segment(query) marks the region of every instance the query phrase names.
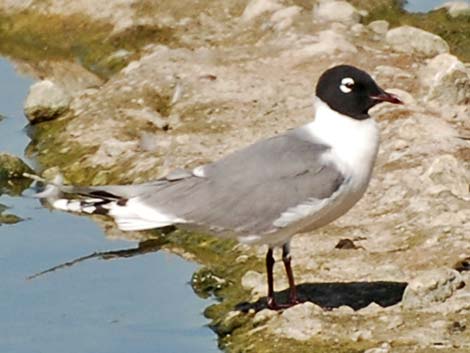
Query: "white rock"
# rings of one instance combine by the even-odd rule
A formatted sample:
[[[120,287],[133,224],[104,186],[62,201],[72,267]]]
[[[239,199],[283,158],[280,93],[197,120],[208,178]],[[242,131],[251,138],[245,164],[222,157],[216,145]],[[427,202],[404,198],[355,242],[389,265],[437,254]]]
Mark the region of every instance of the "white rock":
[[[143,131],[140,135],[139,143],[139,147],[144,151],[151,152],[155,152],[159,149],[158,137],[156,134]]]
[[[343,36],[335,31],[331,30],[325,30],[318,33],[318,42],[311,44],[305,44],[299,49],[295,51],[289,51],[287,55],[292,55],[295,61],[297,62],[310,59],[312,57],[320,55],[325,56],[333,54],[337,52],[343,52],[356,53],[357,51],[356,47],[352,44]]]
[[[323,326],[321,321],[318,317],[322,314],[322,309],[316,305],[310,302],[308,302],[297,305],[285,310],[280,317],[274,332],[285,337],[303,341],[307,340],[321,332]]]
[[[375,75],[380,76],[386,76],[388,80],[392,80],[393,78],[404,79],[414,79],[415,77],[416,76],[411,73],[396,67],[384,65],[380,65],[375,68],[374,73]]]
[[[126,75],[130,74],[131,72],[140,68],[142,64],[141,61],[135,60],[137,61],[132,61],[125,67],[120,71]]]
[[[274,23],[277,30],[283,30],[289,27],[293,24],[295,19],[301,12],[302,8],[298,6],[289,6],[291,7],[282,8],[273,13],[270,20]]]
[[[361,14],[357,11],[355,7],[345,1],[333,1],[329,2],[321,2],[316,5],[313,10],[313,19],[322,22],[333,22],[354,23],[358,23],[361,18]]]
[[[362,315],[370,315],[382,312],[383,311],[383,307],[374,302],[372,302],[366,307],[359,310],[358,313]]]
[[[365,329],[361,329],[363,330],[359,330],[351,334],[351,339],[356,342],[365,341],[365,340],[369,340],[372,338],[372,334],[371,330]]]
[[[456,17],[462,15],[470,15],[470,3],[467,1],[450,1],[452,2],[447,2],[440,6],[435,9],[446,8],[448,12],[451,17]]]
[[[283,7],[277,0],[251,0],[247,5],[241,17],[241,20],[246,22],[254,19],[265,13],[277,11]]]
[[[149,122],[159,129],[164,129],[168,127],[168,121],[162,117],[159,113],[149,108],[142,109],[123,109],[122,112],[128,117],[140,120],[148,121]]]
[[[449,46],[441,37],[426,31],[410,26],[401,26],[388,31],[385,38],[387,43],[395,50],[400,52],[413,53],[426,57],[433,57],[440,54],[449,52]]]
[[[251,290],[252,294],[256,295],[260,294],[264,294],[266,289],[265,279],[264,275],[260,273],[255,271],[250,270],[245,273],[241,280],[242,287],[248,290]]]
[[[402,306],[407,309],[418,309],[427,308],[437,303],[444,302],[454,294],[456,290],[462,287],[463,281],[460,273],[455,270],[447,268],[440,268],[421,272],[411,281],[409,283],[404,292],[402,303]]]
[[[447,54],[441,54],[430,60],[420,73],[420,79],[428,90],[428,93],[425,98],[427,101],[436,100],[446,104],[465,104],[470,102],[470,76],[469,71],[461,61],[457,57]]]
[[[468,182],[470,179],[470,171],[465,167],[464,163],[458,160],[453,155],[445,154],[436,157],[421,178],[422,183],[427,186],[426,191],[432,194],[440,193],[441,191],[448,190],[453,194],[463,199],[469,198],[468,189]]]
[[[278,316],[278,312],[268,309],[264,309],[256,313],[253,319],[253,323],[256,325],[262,324]]]
[[[380,346],[379,347],[371,348],[365,351],[364,353],[389,353],[391,350],[391,346],[388,342],[384,343]]]
[[[24,106],[24,111],[26,116],[31,123],[36,123],[56,118],[65,112],[69,107],[71,97],[60,87],[50,80],[44,80],[33,84],[30,88]]]
[[[355,35],[359,35],[365,32],[365,26],[363,24],[357,23],[352,26],[351,27],[350,29]]]
[[[341,315],[352,316],[354,313],[354,309],[349,306],[343,305],[340,306],[336,308],[334,308],[332,312],[335,314]]]
[[[381,35],[385,35],[387,32],[389,28],[389,24],[387,21],[383,20],[377,20],[368,24],[368,28],[370,29],[377,34]]]
[[[125,49],[118,49],[110,55],[106,59],[108,63],[112,62],[116,60],[124,60],[130,57],[133,53]]]

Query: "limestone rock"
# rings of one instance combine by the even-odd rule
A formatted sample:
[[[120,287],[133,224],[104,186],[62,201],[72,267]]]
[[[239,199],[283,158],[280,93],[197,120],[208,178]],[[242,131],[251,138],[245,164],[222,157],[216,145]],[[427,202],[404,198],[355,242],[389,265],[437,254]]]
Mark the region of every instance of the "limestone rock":
[[[337,22],[350,23],[350,24],[359,22],[361,18],[361,14],[357,11],[355,7],[345,1],[332,1],[330,2],[321,2],[314,7],[313,14],[313,19],[322,22]]]
[[[429,61],[425,68],[421,71],[420,78],[424,85],[429,90],[425,100],[437,100],[442,103],[449,104],[465,104],[470,102],[470,76],[469,71],[461,61],[455,56],[445,53],[437,56]]]
[[[352,25],[350,29],[353,34],[357,36],[358,36],[366,32],[365,26],[364,25],[360,23],[355,23],[357,24]]]
[[[314,57],[319,56],[325,56],[334,54],[338,52],[351,53],[356,53],[357,49],[346,37],[333,30],[325,30],[318,33],[318,41],[310,44],[304,44],[301,48],[287,52],[286,55],[292,56],[293,62],[297,63],[310,60]]]
[[[44,60],[36,64],[21,63],[21,71],[33,77],[42,77],[53,78],[54,84],[64,91],[66,95],[74,96],[86,90],[99,88],[104,82],[104,80],[88,70],[78,62],[63,61],[55,60],[52,61]]]
[[[54,119],[66,112],[69,107],[71,97],[65,93],[63,89],[53,82],[49,80],[43,80],[32,85],[30,89],[24,105],[24,111],[29,121],[33,124]]]
[[[254,325],[258,325],[263,324],[272,319],[278,316],[278,312],[268,309],[263,309],[255,314],[253,321]]]
[[[426,31],[410,26],[401,26],[388,31],[385,38],[387,43],[395,50],[401,52],[414,53],[421,56],[428,57],[433,57],[440,54],[449,52],[449,46],[441,37]]]
[[[246,289],[251,290],[253,294],[263,294],[265,291],[266,284],[265,283],[265,279],[262,273],[250,270],[245,273],[241,280],[242,287]]]
[[[165,130],[169,128],[169,124],[168,120],[163,118],[159,113],[147,107],[142,109],[123,109],[123,112],[127,117],[143,121],[146,121],[150,123],[160,130]]]
[[[322,322],[318,317],[322,314],[322,309],[316,305],[310,302],[306,302],[292,307],[284,311],[281,315],[276,329],[274,330],[276,334],[279,334],[289,338],[304,341],[309,339],[322,331]]]
[[[449,190],[453,194],[458,197],[465,199],[469,197],[468,188],[468,183],[470,179],[470,172],[461,161],[460,161],[451,154],[445,154],[436,157],[421,178],[423,185],[426,185],[426,191],[431,194],[437,194],[443,191]]]
[[[437,8],[438,9],[442,8],[446,8],[448,12],[451,17],[457,17],[463,15],[470,15],[470,3],[467,1],[450,1],[452,2],[447,2]]]
[[[251,0],[245,8],[241,17],[242,21],[250,21],[256,18],[265,13],[272,12],[276,11],[282,8],[282,5],[275,0]]]
[[[283,30],[289,27],[293,24],[295,19],[301,12],[302,8],[298,6],[291,6],[289,7],[283,8],[277,11],[272,15],[270,20],[275,24],[274,27],[278,30]]]
[[[377,20],[368,24],[368,28],[370,29],[377,34],[381,35],[385,35],[387,32],[389,28],[389,24],[387,21],[383,20]]]
[[[383,343],[381,346],[369,349],[364,352],[365,353],[389,353],[391,350],[391,345],[388,343]]]
[[[402,306],[407,309],[422,309],[427,308],[435,304],[443,302],[452,296],[456,291],[462,287],[464,283],[460,274],[456,270],[445,268],[441,268],[422,272],[409,283],[403,295]]]

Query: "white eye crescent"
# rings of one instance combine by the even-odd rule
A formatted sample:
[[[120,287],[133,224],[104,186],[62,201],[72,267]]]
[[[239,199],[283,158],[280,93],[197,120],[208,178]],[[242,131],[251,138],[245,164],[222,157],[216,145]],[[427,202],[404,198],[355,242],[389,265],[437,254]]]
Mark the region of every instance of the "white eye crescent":
[[[349,93],[352,91],[352,87],[353,87],[355,83],[353,79],[349,77],[348,77],[341,79],[341,83],[339,87],[342,92],[345,93]]]

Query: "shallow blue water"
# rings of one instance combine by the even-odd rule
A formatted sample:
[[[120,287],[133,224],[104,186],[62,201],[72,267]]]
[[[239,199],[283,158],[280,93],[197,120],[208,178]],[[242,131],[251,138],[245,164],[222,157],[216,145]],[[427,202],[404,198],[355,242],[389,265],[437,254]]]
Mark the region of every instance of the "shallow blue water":
[[[410,12],[427,12],[434,9],[439,6],[445,3],[451,1],[449,0],[407,0],[405,5],[405,9]]]
[[[10,212],[23,217],[25,221],[12,225],[0,225],[0,352],[17,353],[109,353],[152,352],[159,353],[218,352],[215,334],[208,328],[201,311],[211,303],[197,297],[188,283],[197,266],[171,254],[159,252],[123,259],[100,260],[94,259],[30,280],[25,279],[30,275],[55,265],[95,252],[134,248],[138,244],[128,241],[107,239],[100,228],[89,218],[51,211],[44,208],[34,199],[22,197],[13,197],[2,195],[0,203],[11,207]],[[0,151],[6,151],[21,156],[29,140],[23,130],[26,121],[21,108],[31,80],[17,75],[9,61],[0,58],[0,114],[7,117],[0,122]]]

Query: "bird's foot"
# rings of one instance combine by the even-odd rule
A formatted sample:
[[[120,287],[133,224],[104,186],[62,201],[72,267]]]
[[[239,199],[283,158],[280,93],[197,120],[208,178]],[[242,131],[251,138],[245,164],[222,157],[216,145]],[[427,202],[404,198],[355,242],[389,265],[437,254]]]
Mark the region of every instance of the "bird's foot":
[[[275,302],[277,301],[273,298],[269,298],[267,302],[267,308],[271,310],[280,310],[287,309],[296,305],[299,304],[303,303],[304,302],[296,298],[292,299],[290,299],[288,303],[282,303],[282,304]]]

